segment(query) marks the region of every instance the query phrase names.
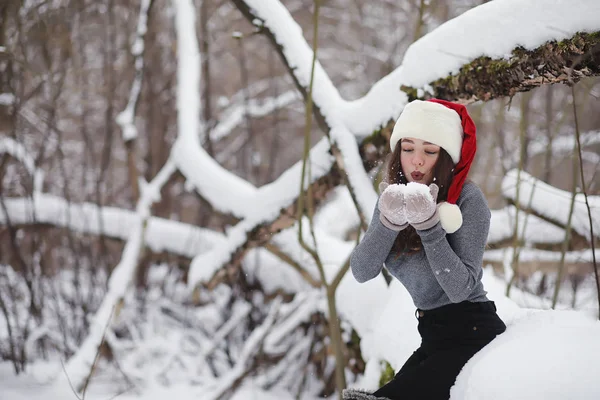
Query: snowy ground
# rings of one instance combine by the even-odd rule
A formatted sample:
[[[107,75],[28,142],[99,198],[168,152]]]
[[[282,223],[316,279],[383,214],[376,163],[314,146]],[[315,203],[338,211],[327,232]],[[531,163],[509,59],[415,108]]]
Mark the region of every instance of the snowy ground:
[[[424,89],[433,80],[457,71],[466,61],[480,56],[507,57],[516,45],[534,48],[550,40],[570,38],[576,32],[595,32],[599,26],[597,15],[600,6],[597,0],[529,0],[497,0],[476,8],[425,36],[409,49],[401,67],[383,79],[362,99],[352,102],[344,101],[319,64],[315,76],[315,103],[331,125],[331,134],[342,151],[350,182],[355,189],[360,207],[368,218],[376,200],[371,181],[366,175],[356,147],[356,136],[364,136],[400,112],[407,98],[397,88],[402,84]],[[452,392],[453,400],[564,399],[600,399],[600,381],[597,377],[600,349],[600,327],[596,306],[580,311],[552,311],[536,309],[532,299],[515,291],[514,301],[504,297],[504,282],[494,278],[488,269],[484,282],[509,330],[472,359],[459,376]],[[271,214],[290,204],[298,187],[300,163],[273,183],[257,189],[226,171],[201,151],[196,134],[203,129],[197,124],[201,102],[197,92],[200,70],[193,11],[189,2],[177,2],[177,25],[179,52],[178,67],[179,87],[179,139],[172,150],[179,170],[198,193],[221,211],[243,217],[243,221],[227,233],[224,244],[210,252],[199,254],[192,264],[189,276],[191,285],[211,276],[238,247],[248,232],[261,222],[272,220]],[[381,371],[380,360],[387,360],[397,369],[418,345],[414,307],[406,292],[396,280],[388,289],[381,277],[359,286],[348,273],[338,292],[339,312],[358,332],[362,339],[361,350],[368,363],[366,373],[353,386],[376,389]],[[0,363],[0,400],[44,399],[51,400],[78,398],[64,381],[51,378],[61,375],[61,365],[56,363],[31,365],[26,375],[15,377],[9,363]],[[281,44],[299,82],[308,82],[312,53],[296,25],[277,2],[248,0]],[[129,389],[115,371],[113,375],[95,377],[85,399],[154,400],[168,398],[203,400],[202,387],[182,384],[167,387],[158,385]],[[293,394],[258,389],[246,378],[245,383],[233,396],[233,400],[292,400]],[[328,170],[332,162],[326,141],[313,148],[314,181]],[[126,253],[120,271],[133,268],[134,253]],[[531,206],[548,210],[557,203],[544,196],[541,205],[536,202]],[[88,359],[71,365],[74,373],[95,353],[81,351]],[[121,280],[113,296],[124,296],[126,280]],[[139,225],[146,216],[146,207],[138,207]],[[103,327],[110,316],[105,312],[97,325]],[[577,216],[577,209],[574,228],[585,230]],[[149,190],[144,203],[156,199]],[[506,232],[492,231],[492,237],[499,238]],[[464,36],[465,29],[481,34]],[[502,228],[511,225],[496,222],[494,226]],[[127,233],[134,245],[137,236]],[[340,266],[339,259],[329,264]],[[534,14],[538,23],[531,23]],[[345,252],[336,251],[338,258]]]
[[[499,313],[508,326],[508,330],[478,354],[465,366],[451,392],[452,399],[471,400],[510,400],[515,399],[546,400],[561,399],[595,400],[600,398],[600,380],[596,377],[600,366],[600,351],[600,323],[597,319],[597,310],[572,311],[523,308],[504,296],[505,285],[487,269],[484,282],[490,296],[497,304]],[[419,341],[412,302],[400,284],[393,283],[387,293],[379,296],[386,305],[371,320],[371,327],[381,326],[377,319],[386,319],[393,312],[397,323],[384,329],[369,328],[363,334],[362,353],[368,361],[366,374],[351,386],[376,388],[380,373],[379,362],[383,357],[397,369],[417,346]],[[22,400],[35,399],[54,400],[76,398],[69,387],[44,384],[44,379],[60,370],[60,364],[37,364],[30,367],[26,375],[15,377],[9,363],[2,363],[0,367],[1,400]],[[182,385],[168,387],[158,386],[131,389],[119,395],[127,386],[123,383],[116,383],[115,377],[101,376],[93,381],[85,398],[91,400],[107,400],[115,397],[122,400],[151,400],[169,398],[202,400],[202,392],[198,386]],[[292,394],[278,391],[266,392],[256,387],[249,381],[233,395],[233,400],[293,400]],[[392,355],[385,351],[390,345],[398,350]],[[381,289],[374,279],[372,289]],[[363,285],[364,293],[369,292],[368,283]],[[515,298],[527,298],[516,291]],[[363,317],[353,315],[350,319]]]

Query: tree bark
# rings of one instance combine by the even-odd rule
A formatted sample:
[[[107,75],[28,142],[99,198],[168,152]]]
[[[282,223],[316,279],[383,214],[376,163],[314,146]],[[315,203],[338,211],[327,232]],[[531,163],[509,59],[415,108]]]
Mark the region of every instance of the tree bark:
[[[589,33],[579,33],[571,38],[558,42],[549,42],[531,51],[520,48],[513,49],[512,56],[509,60],[494,60],[488,57],[480,57],[462,66],[458,75],[442,78],[430,83],[433,90],[432,97],[455,101],[467,104],[480,100],[485,101],[501,97],[511,97],[520,92],[525,92],[546,84],[564,83],[573,84],[585,77],[600,76],[600,32]],[[404,87],[401,89],[408,93],[410,99],[416,99],[416,88]]]

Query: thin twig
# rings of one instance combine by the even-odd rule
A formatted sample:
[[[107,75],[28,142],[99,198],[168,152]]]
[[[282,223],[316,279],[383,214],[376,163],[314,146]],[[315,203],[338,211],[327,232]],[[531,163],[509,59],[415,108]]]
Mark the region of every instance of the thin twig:
[[[582,190],[584,197],[588,215],[590,231],[590,238],[592,255],[593,265],[596,282],[597,293],[599,309],[599,314],[598,318],[600,319],[600,280],[596,258],[595,253],[595,239],[593,227],[593,222],[590,205],[589,204],[585,182],[584,175],[582,153],[582,149],[580,137],[580,133],[578,123],[577,110],[576,106],[574,86],[571,87],[573,102],[573,110],[577,148],[579,159],[579,168]]]

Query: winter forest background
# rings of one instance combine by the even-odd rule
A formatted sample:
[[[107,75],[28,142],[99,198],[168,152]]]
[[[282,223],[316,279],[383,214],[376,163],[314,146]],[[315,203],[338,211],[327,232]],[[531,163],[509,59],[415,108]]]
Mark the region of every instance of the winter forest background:
[[[584,378],[600,365],[591,355],[599,347],[597,253],[600,223],[600,7],[597,1],[355,0],[1,0],[0,7],[0,387],[0,399],[32,398],[52,387],[57,398],[151,398],[151,394],[200,399],[312,399],[337,396],[345,386],[378,387],[418,344],[412,303],[401,286],[384,276],[360,286],[348,271],[348,256],[370,220],[391,127],[405,103],[415,98],[439,97],[467,103],[478,128],[478,153],[469,177],[483,189],[493,213],[485,260],[485,285],[501,314],[515,334],[503,353],[517,365],[529,350],[537,359],[525,369],[508,368],[530,386],[577,385],[584,397],[600,393],[599,383]],[[585,345],[585,351],[554,357],[548,370],[543,355],[565,344],[554,325],[569,333],[568,343]],[[460,376],[453,398],[489,398]],[[468,374],[501,366],[490,350]],[[584,371],[563,383],[562,363]]]

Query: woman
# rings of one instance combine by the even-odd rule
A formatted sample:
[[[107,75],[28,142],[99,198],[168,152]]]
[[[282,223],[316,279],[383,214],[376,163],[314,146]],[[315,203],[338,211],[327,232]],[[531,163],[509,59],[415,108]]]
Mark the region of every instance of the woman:
[[[416,100],[406,105],[394,127],[390,141],[391,153],[388,160],[386,182],[379,187],[382,191],[370,225],[363,239],[352,253],[350,265],[354,276],[361,283],[376,277],[380,273],[384,263],[388,271],[406,287],[416,307],[421,344],[391,381],[372,394],[360,390],[348,389],[343,392],[344,399],[379,400],[449,399],[451,387],[461,369],[471,357],[507,328],[497,314],[495,304],[487,298],[481,279],[483,256],[489,229],[490,211],[482,192],[475,184],[465,181],[476,151],[476,128],[464,105],[433,99],[428,101]]]

